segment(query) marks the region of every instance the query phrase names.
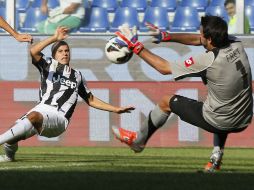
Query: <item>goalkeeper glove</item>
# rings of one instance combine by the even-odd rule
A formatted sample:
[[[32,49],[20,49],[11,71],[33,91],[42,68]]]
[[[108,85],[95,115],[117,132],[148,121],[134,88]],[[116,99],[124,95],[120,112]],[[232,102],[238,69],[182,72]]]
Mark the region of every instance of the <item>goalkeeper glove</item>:
[[[150,23],[146,22],[146,25],[149,30],[150,30],[149,33],[152,37],[153,36],[152,42],[157,44],[161,42],[163,42],[170,41],[171,37],[170,39],[170,34],[168,32],[162,31],[156,26]]]
[[[137,32],[137,28],[134,26],[132,30],[132,32],[130,29],[128,25],[129,24],[124,24],[119,27],[119,30],[121,31],[117,31],[115,34],[120,38],[127,44],[128,48],[136,54],[138,55],[144,48],[144,45],[140,42],[138,40]]]

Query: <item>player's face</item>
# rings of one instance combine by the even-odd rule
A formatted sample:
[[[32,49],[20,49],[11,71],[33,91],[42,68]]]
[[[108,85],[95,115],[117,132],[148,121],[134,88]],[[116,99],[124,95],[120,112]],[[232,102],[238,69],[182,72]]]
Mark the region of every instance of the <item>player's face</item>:
[[[226,10],[229,16],[232,17],[236,14],[236,8],[234,3],[228,3],[225,8],[226,8]]]
[[[205,49],[209,50],[213,49],[213,46],[211,44],[211,40],[204,37],[203,28],[204,27],[200,26],[201,41],[201,42]]]
[[[66,65],[64,64],[69,64],[70,58],[70,51],[68,46],[67,45],[63,45],[59,47],[56,52],[55,56],[55,60],[56,60],[60,63]]]

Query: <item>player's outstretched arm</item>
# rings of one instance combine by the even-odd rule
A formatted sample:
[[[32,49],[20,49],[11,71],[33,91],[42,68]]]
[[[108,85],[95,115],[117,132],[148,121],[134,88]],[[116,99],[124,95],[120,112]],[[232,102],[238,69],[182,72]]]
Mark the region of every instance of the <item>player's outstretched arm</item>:
[[[152,42],[157,44],[161,42],[175,42],[187,45],[201,45],[200,36],[200,34],[182,33],[170,33],[166,31],[162,31],[156,26],[151,23],[148,23],[147,21],[146,26],[149,30],[149,33],[152,37]]]
[[[148,49],[144,48],[143,44],[141,42],[137,41],[137,35],[135,32],[135,28],[131,31],[129,27],[130,26],[123,24],[125,25],[120,26],[119,29],[121,31],[117,31],[116,34],[117,36],[123,40],[131,51],[132,51],[145,61],[151,66],[162,74],[167,75],[165,74],[170,74],[172,73],[171,69],[170,62],[151,52]]]
[[[31,43],[33,38],[32,37],[31,35],[27,34],[20,34],[13,29],[0,15],[0,27],[2,28],[14,37],[17,41],[24,42],[29,42]]]
[[[87,101],[88,105],[94,108],[106,111],[117,113],[119,114],[124,113],[129,113],[133,110],[135,110],[135,107],[131,106],[123,107],[117,107],[109,104],[99,99],[91,94]]]
[[[60,41],[66,39],[68,36],[68,28],[64,27],[58,27],[56,30],[54,35],[47,38],[46,39],[39,42],[33,45],[30,50],[30,53],[34,61],[39,61],[41,57],[41,52],[44,48],[53,43],[57,41]]]

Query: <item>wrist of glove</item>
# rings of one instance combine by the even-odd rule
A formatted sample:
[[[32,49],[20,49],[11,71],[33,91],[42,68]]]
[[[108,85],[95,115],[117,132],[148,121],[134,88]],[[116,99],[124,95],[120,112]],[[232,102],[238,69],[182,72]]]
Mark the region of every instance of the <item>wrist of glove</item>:
[[[162,43],[163,42],[170,41],[171,38],[169,33],[167,32],[161,31],[160,34]]]
[[[125,28],[125,30],[117,31],[115,34],[127,44],[129,50],[130,50],[134,53],[138,55],[144,48],[144,45],[140,42],[139,42],[136,33],[135,35],[131,33],[129,28]],[[129,40],[128,38],[129,36]]]

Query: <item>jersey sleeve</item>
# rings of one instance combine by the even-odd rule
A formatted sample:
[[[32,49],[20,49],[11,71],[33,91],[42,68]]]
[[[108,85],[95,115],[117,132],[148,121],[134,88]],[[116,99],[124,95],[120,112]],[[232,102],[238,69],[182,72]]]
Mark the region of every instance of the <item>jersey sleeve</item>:
[[[215,58],[214,53],[211,51],[196,56],[190,57],[190,58],[183,61],[176,61],[176,62],[171,64],[172,71],[173,77],[174,75],[175,80],[179,80],[183,78],[190,77],[202,77],[202,72],[206,70],[213,62]]]
[[[46,56],[45,58],[44,54],[41,53],[41,57],[39,61],[36,61],[32,60],[32,63],[41,73],[48,65],[49,64],[51,63],[51,59],[46,60]]]
[[[86,100],[90,97],[91,93],[91,92],[87,86],[86,81],[84,77],[85,76],[82,76],[81,72],[79,72],[81,77],[81,81],[79,86],[78,89],[78,93],[81,98],[86,101],[88,101]]]

